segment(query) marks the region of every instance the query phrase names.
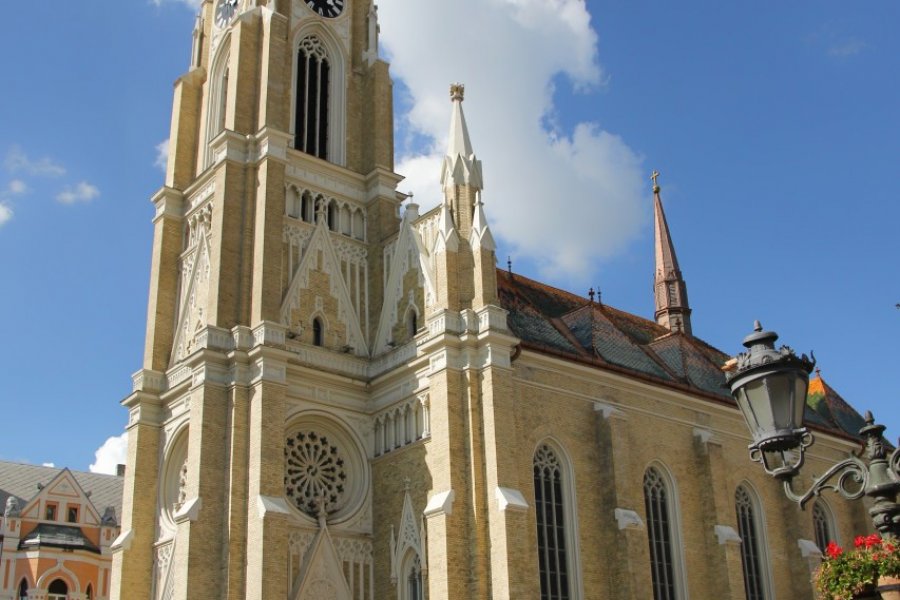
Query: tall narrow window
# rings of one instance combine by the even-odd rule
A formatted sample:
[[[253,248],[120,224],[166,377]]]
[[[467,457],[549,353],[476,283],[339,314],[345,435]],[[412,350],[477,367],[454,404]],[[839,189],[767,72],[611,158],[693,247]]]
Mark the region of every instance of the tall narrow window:
[[[313,337],[313,344],[320,347],[323,346],[323,328],[321,320],[319,318],[315,318],[312,325]]]
[[[410,308],[408,314],[407,321],[407,325],[408,333],[409,337],[414,337],[418,329],[417,315],[416,311]]]
[[[763,571],[763,564],[762,547],[756,505],[748,489],[744,486],[739,486],[736,491],[735,499],[739,533],[741,540],[741,554],[746,596],[747,600],[766,600],[766,589]]]
[[[23,578],[19,585],[18,592],[19,600],[27,600],[28,596],[28,585],[27,580]]]
[[[68,590],[67,584],[62,579],[55,579],[50,585],[48,589],[48,600],[67,600]]]
[[[414,559],[410,561],[410,565],[408,569],[406,580],[407,592],[406,600],[424,600],[423,582],[421,564],[420,558],[416,555]]]
[[[90,583],[87,587],[85,594],[85,600],[94,600],[93,589],[91,584]]]
[[[535,454],[533,464],[537,529],[537,545],[541,591],[541,600],[567,600],[571,598],[568,565],[567,547],[566,506],[563,490],[563,473],[558,456],[552,448],[546,444],[540,446]]]
[[[329,94],[331,75],[331,68],[325,47],[317,37],[309,36],[300,41],[297,59],[295,106],[295,148],[299,150],[323,159],[328,159]]]
[[[645,473],[643,482],[651,565],[651,571],[654,600],[674,600],[678,599],[676,578],[672,515],[671,492],[661,472],[656,467],[649,467]]]
[[[820,500],[816,500],[814,504],[812,513],[815,537],[816,544],[823,553],[830,541],[836,541],[833,524],[830,512],[825,504]]]
[[[225,130],[227,104],[228,100],[229,69],[225,68],[222,74],[219,84],[219,91],[218,106],[216,118],[214,136]]]

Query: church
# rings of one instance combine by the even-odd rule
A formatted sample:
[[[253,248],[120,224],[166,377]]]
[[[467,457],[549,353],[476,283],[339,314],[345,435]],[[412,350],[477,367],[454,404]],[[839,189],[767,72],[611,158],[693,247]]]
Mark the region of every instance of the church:
[[[655,314],[646,319],[606,306],[599,297],[561,291],[497,265],[488,197],[482,198],[483,168],[476,151],[481,132],[466,127],[463,85],[452,85],[446,109],[451,135],[441,169],[442,203],[422,208],[397,189],[403,175],[394,172],[392,84],[388,64],[378,56],[378,11],[372,0],[204,0],[194,29],[191,67],[175,84],[166,180],[155,196],[154,234],[144,360],[126,400],[128,448],[120,531],[112,546],[111,598],[119,600],[377,600],[540,599],[768,600],[813,598],[811,576],[827,540],[847,540],[870,527],[864,510],[835,496],[819,498],[803,513],[783,496],[782,488],[748,459],[749,436],[720,368],[730,357],[694,336],[687,290],[654,175],[656,281]],[[819,376],[812,380],[806,419],[818,438],[805,477],[858,449],[862,419]]]

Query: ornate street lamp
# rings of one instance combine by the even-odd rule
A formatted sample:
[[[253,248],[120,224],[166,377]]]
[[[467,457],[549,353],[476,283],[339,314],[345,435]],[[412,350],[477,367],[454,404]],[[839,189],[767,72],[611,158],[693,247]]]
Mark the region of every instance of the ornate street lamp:
[[[889,456],[883,437],[884,426],[875,424],[871,412],[866,412],[866,425],[858,432],[865,440],[865,460],[852,456],[834,465],[814,482],[808,491],[798,495],[791,485],[804,462],[805,451],[814,441],[813,435],[803,424],[809,375],[815,364],[814,357],[798,356],[788,346],[775,349],[776,333],[763,330],[758,320],[753,332],[742,341],[748,350],[725,363],[726,380],[751,432],[753,440],[749,447],[751,460],[761,463],[768,474],[782,481],[787,496],[802,507],[811,499],[830,489],[853,501],[867,495],[873,501],[869,512],[875,528],[885,537],[900,538],[900,506],[896,501],[900,486],[900,447]]]

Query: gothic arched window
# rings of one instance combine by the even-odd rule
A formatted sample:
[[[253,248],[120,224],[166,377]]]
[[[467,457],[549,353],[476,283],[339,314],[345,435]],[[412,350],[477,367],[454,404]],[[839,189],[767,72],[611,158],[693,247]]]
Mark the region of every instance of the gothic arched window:
[[[23,578],[20,583],[18,590],[18,596],[20,600],[27,600],[28,596],[28,584],[27,580]]]
[[[305,222],[312,223],[315,221],[314,216],[315,212],[314,201],[311,193],[307,191],[302,194],[301,215],[301,219]]]
[[[314,345],[319,347],[323,346],[323,336],[324,332],[322,322],[319,318],[315,318],[312,323],[313,343]]]
[[[94,598],[92,585],[90,583],[87,587],[85,594],[85,600],[93,600]]]
[[[556,451],[547,444],[542,444],[535,453],[533,463],[536,520],[537,524],[537,546],[541,595],[541,600],[568,600],[573,597],[569,565],[572,559],[568,550],[568,545],[572,537],[570,508],[570,502],[566,495],[563,466]]]
[[[48,600],[67,600],[68,590],[68,585],[61,579],[55,579],[50,585],[48,589]]]
[[[339,210],[336,201],[332,200],[328,203],[327,214],[327,220],[328,226],[331,231],[339,231]]]
[[[417,313],[414,309],[410,308],[408,312],[407,321],[407,328],[409,337],[414,337],[418,329],[418,317]]]
[[[316,36],[309,36],[300,41],[297,57],[295,123],[295,141],[294,145],[296,149],[323,159],[328,159],[329,96],[331,81],[331,65],[324,44]]]
[[[828,508],[821,499],[815,501],[813,507],[812,514],[816,544],[823,553],[830,541],[836,541],[835,531],[833,518]]]
[[[736,490],[735,499],[738,524],[738,532],[741,539],[741,554],[746,596],[747,600],[764,600],[768,597],[765,564],[765,549],[761,535],[762,531],[757,500],[747,486],[741,485]]]
[[[424,600],[424,595],[422,571],[421,561],[417,554],[411,554],[404,571],[405,577],[404,581],[406,594],[403,600]]]
[[[676,513],[673,487],[659,468],[650,466],[645,473],[643,483],[651,566],[651,576],[654,596],[654,600],[676,600],[682,596],[680,580],[680,561],[678,532],[675,520]]]
[[[209,84],[207,112],[207,131],[206,140],[208,144],[225,129],[228,100],[229,74],[230,52],[224,51],[216,58]],[[207,167],[211,164],[214,157],[210,149],[207,149]]]

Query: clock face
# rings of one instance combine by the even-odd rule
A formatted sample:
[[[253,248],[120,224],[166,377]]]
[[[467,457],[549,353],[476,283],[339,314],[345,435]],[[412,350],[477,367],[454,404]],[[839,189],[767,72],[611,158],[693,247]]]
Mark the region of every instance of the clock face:
[[[230,24],[237,11],[238,0],[218,0],[215,12],[215,22],[218,27],[223,28]]]
[[[342,13],[345,4],[345,0],[305,0],[308,7],[320,16],[328,18],[333,18],[338,16]]]

